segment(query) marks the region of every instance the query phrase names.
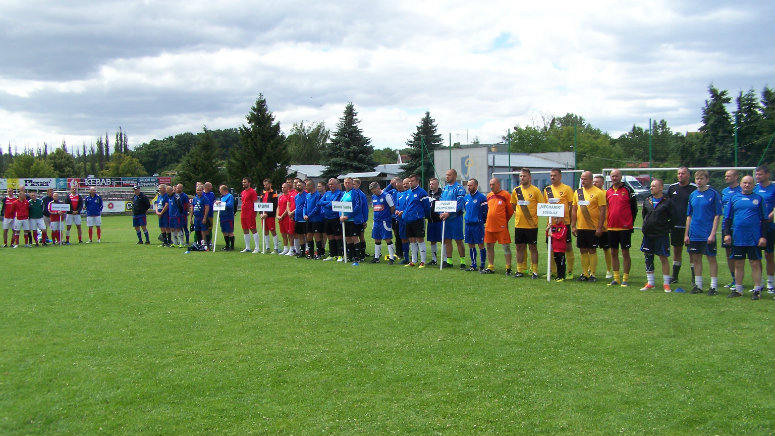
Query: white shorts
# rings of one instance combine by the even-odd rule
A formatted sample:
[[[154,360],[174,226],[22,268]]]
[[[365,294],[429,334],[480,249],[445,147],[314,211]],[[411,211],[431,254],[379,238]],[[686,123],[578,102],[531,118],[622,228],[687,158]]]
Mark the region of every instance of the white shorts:
[[[52,231],[59,231],[63,230],[64,224],[62,221],[57,222],[53,221],[49,223]]]
[[[29,221],[28,219],[16,219],[13,226],[13,230],[17,232],[21,230],[28,231],[30,230]]]
[[[45,231],[47,227],[44,218],[35,218],[37,219],[30,218],[29,220],[30,226],[30,230],[40,230]]]
[[[81,225],[81,216],[79,215],[67,214],[66,217],[66,225],[74,225],[72,224],[79,226]]]
[[[12,229],[14,224],[15,219],[11,218],[4,218],[3,221],[3,230],[5,230]]]
[[[89,227],[95,226],[100,227],[101,225],[101,217],[99,216],[87,216],[86,220],[88,228]]]

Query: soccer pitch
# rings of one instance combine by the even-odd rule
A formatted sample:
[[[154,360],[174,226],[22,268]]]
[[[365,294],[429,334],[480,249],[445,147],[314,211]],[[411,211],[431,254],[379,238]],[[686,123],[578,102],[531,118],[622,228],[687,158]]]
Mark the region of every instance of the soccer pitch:
[[[5,284],[0,292],[0,434],[661,434],[773,434],[775,430],[775,305],[768,293],[759,301],[726,298],[727,289],[716,296],[637,291],[645,281],[639,231],[633,236],[631,287],[605,287],[603,254],[599,252],[598,283],[558,283],[503,276],[503,255],[496,253],[496,275],[484,275],[456,270],[418,269],[384,264],[354,266],[282,256],[216,252],[184,254],[182,249],[137,246],[130,217],[104,217],[103,243],[62,247],[1,249]],[[720,284],[730,281],[725,261],[719,257]],[[689,289],[689,268],[684,265],[679,286]],[[546,270],[545,245],[540,241],[541,269]],[[155,223],[150,224],[152,241],[157,233]],[[238,232],[236,249],[244,248]]]

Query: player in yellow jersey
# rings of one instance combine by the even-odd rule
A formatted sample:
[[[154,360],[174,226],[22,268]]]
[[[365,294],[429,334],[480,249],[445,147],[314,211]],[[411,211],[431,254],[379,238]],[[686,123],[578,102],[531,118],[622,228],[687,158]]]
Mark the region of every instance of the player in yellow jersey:
[[[520,185],[513,190],[510,202],[514,206],[515,226],[514,236],[516,248],[516,269],[515,278],[523,277],[527,271],[526,247],[529,247],[531,262],[531,277],[535,279],[539,278],[538,269],[537,233],[538,226],[537,204],[544,202],[543,196],[540,190],[532,184],[532,176],[528,167],[520,170]]]
[[[574,205],[574,193],[572,188],[562,182],[562,171],[558,168],[554,168],[550,170],[550,177],[551,185],[544,187],[544,194],[546,202],[552,204],[563,204],[565,211],[564,224],[570,228],[571,222],[571,210]],[[566,259],[566,280],[573,279],[573,270],[575,259],[572,242],[572,232],[568,231],[566,238],[566,249],[565,253]],[[553,269],[554,272],[554,265],[552,265]]]
[[[577,245],[581,254],[582,271],[577,280],[596,282],[595,272],[597,265],[597,258],[596,249],[598,245],[598,238],[602,236],[606,214],[606,200],[605,193],[593,185],[593,174],[589,171],[584,171],[581,176],[582,187],[576,190],[574,197],[575,206],[572,210],[571,221],[572,232],[577,236]]]

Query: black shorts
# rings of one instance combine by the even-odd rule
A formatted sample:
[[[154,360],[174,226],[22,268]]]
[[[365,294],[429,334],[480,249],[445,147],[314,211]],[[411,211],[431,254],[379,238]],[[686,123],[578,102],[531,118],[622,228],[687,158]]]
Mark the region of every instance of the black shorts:
[[[425,221],[422,219],[412,221],[406,223],[406,232],[407,238],[425,238]]]
[[[322,222],[307,222],[307,224],[306,229],[307,233],[316,234],[322,234],[323,232],[324,223]]]
[[[670,245],[674,247],[683,247],[684,245],[685,227],[672,227],[670,233]]]
[[[631,240],[632,230],[608,230],[607,235],[608,246],[612,249],[629,249],[631,246]]]
[[[610,248],[609,239],[608,234],[609,236],[609,231],[604,231],[598,239],[598,244],[599,248],[605,249],[609,249]]]
[[[326,219],[324,222],[324,231],[327,235],[332,236],[341,236],[341,229],[340,222],[338,218],[332,219]]]
[[[598,239],[595,234],[595,230],[583,230],[579,229],[577,232],[577,248],[584,249],[594,249],[598,247]]]
[[[537,229],[515,228],[514,231],[514,244],[529,244],[533,245],[537,244],[537,237],[538,231]]]
[[[345,224],[344,229],[345,237],[357,237],[362,229],[362,225],[357,225],[353,222],[351,221],[347,221],[343,224]]]
[[[296,234],[306,234],[307,232],[307,222],[295,222],[294,230]]]
[[[717,247],[716,242],[710,243],[706,241],[690,241],[687,247],[687,252],[691,254],[697,254],[714,257],[717,255]]]

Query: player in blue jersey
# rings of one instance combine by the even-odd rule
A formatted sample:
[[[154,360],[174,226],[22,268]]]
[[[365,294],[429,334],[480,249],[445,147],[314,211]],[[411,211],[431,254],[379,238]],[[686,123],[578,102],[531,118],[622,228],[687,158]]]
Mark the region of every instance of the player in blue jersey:
[[[292,214],[294,222],[294,230],[295,238],[294,245],[297,250],[297,258],[308,257],[312,253],[307,246],[306,240],[307,228],[307,223],[304,217],[304,205],[309,192],[305,188],[306,184],[297,178],[295,181],[295,189],[297,193],[294,197]]]
[[[101,216],[103,208],[103,202],[101,196],[97,195],[95,187],[90,187],[89,194],[84,199],[85,207],[87,214],[87,223],[89,239],[87,243],[91,243],[93,235],[93,227],[96,227],[97,231],[97,242],[101,242]]]
[[[332,211],[332,201],[341,201],[342,194],[341,185],[338,179],[331,177],[328,181],[329,190],[323,194],[319,202],[323,214],[324,222],[324,230],[327,236],[329,244],[329,255],[324,261],[334,261],[332,260],[343,261],[342,257],[344,248],[339,218],[339,212]]]
[[[315,191],[315,185],[311,180],[307,180],[306,187],[309,194],[305,200],[304,209],[304,218],[307,223],[307,234],[306,238],[310,254],[311,258],[318,260],[322,259],[325,251],[325,236],[323,224],[324,218],[319,202],[326,190],[325,182],[318,182]],[[315,245],[317,245],[317,249],[315,251]]]
[[[400,258],[404,257],[403,242],[400,236],[400,224],[399,217],[394,213],[391,224],[393,230],[396,253],[396,257]],[[398,195],[405,190],[402,179],[398,177],[394,177],[391,182],[385,189],[388,194],[392,196],[393,201],[397,211],[398,203]]]
[[[182,220],[183,210],[179,195],[176,194],[173,185],[168,185],[166,189],[167,193],[167,205],[168,225],[169,243],[171,247],[183,247],[182,234],[182,228],[185,224]]]
[[[439,186],[439,179],[434,177],[429,179],[428,186],[428,193],[430,204],[430,213],[427,221],[426,238],[430,245],[432,258],[429,265],[437,265],[438,244],[440,241],[443,249],[442,220],[439,213],[435,211],[436,201],[441,199],[442,190]]]
[[[454,169],[449,169],[445,174],[446,185],[443,189],[440,200],[445,201],[457,201],[457,210],[453,213],[441,213],[440,218],[445,221],[444,234],[443,236],[446,261],[444,267],[452,267],[450,260],[453,252],[452,242],[455,241],[457,247],[461,270],[466,268],[464,243],[463,216],[465,209],[464,199],[467,194],[466,188],[457,182],[457,171]]]
[[[477,271],[477,245],[479,249],[480,265],[478,270],[482,272],[485,268],[486,258],[486,251],[484,243],[484,228],[488,210],[487,197],[477,190],[479,186],[477,179],[471,178],[467,183],[467,188],[468,194],[464,196],[465,242],[469,247],[470,266],[467,271]]]
[[[375,247],[374,259],[370,263],[379,263],[381,255],[382,245],[383,239],[387,245],[388,257],[388,262],[391,266],[395,260],[395,248],[392,241],[392,216],[395,210],[395,206],[392,195],[388,192],[381,189],[378,182],[372,182],[369,186],[372,196],[372,204],[374,217],[372,231],[372,238],[374,239]]]
[[[417,265],[421,268],[425,267],[426,256],[425,235],[425,217],[429,215],[430,209],[430,201],[427,193],[419,184],[419,177],[415,174],[409,177],[410,188],[405,195],[406,199],[406,204],[405,208],[401,213],[401,217],[405,224],[407,238],[409,239],[411,258],[409,267]],[[419,264],[417,263],[419,253]]]
[[[190,242],[189,241],[190,235],[188,223],[188,217],[190,210],[190,200],[186,193],[183,190],[183,184],[177,184],[175,188],[175,192],[178,197],[183,208],[181,217],[183,234],[185,234],[185,243],[186,247]]]
[[[205,247],[209,247],[205,239],[207,230],[209,230],[208,223],[209,212],[212,208],[208,197],[204,195],[204,189],[203,185],[197,185],[196,191],[196,195],[193,199],[192,210],[192,221],[197,241]]]
[[[159,247],[171,247],[171,239],[168,234],[169,230],[169,225],[168,202],[169,198],[167,194],[166,185],[164,184],[159,184],[159,189],[155,203],[155,209],[158,219],[158,223],[161,234],[162,243]]]
[[[703,293],[703,284],[702,271],[703,267],[702,258],[704,254],[708,259],[711,281],[710,288],[707,294],[712,296],[717,294],[718,280],[718,267],[716,259],[716,234],[722,212],[721,195],[714,189],[708,186],[709,178],[708,171],[698,169],[695,173],[695,182],[697,189],[690,194],[687,210],[686,227],[684,241],[690,256],[690,260],[695,272],[694,283],[691,294]]]
[[[764,200],[760,195],[754,192],[754,181],[752,176],[744,176],[741,181],[742,192],[735,195],[730,201],[724,220],[724,239],[726,243],[732,245],[732,258],[735,264],[735,276],[736,282],[735,289],[729,294],[730,298],[742,296],[744,275],[745,259],[749,259],[754,286],[752,299],[756,300],[760,299],[761,283],[761,249],[766,246],[767,217],[764,207]]]
[[[721,228],[724,228],[723,218],[726,214],[730,200],[736,194],[741,192],[741,187],[739,183],[739,175],[738,171],[734,169],[730,169],[725,172],[725,183],[728,185],[722,191],[722,219]],[[725,286],[725,288],[733,289],[735,287],[734,262],[728,261],[728,266],[732,279],[731,283]],[[722,237],[722,247],[724,247],[726,252],[726,259],[730,259],[732,249],[731,245],[724,243]]]
[[[366,251],[365,230],[368,226],[369,206],[370,200],[366,194],[361,188],[361,180],[357,178],[353,178],[353,188],[360,192],[361,200],[361,213],[365,220],[361,224],[358,243],[360,252],[365,260],[366,255]]]
[[[233,251],[235,238],[234,235],[234,227],[235,205],[234,198],[226,185],[221,185],[219,189],[221,196],[220,200],[215,203],[224,203],[226,209],[219,211],[219,221],[222,233],[225,241],[225,246],[221,249],[224,251]]]
[[[764,251],[764,255],[766,263],[767,289],[768,293],[775,293],[775,223],[773,223],[773,211],[775,208],[775,184],[772,184],[770,170],[766,165],[761,165],[755,169],[755,176],[757,183],[753,191],[763,197],[765,213],[768,219],[768,224],[765,236],[767,242]]]
[[[358,244],[358,235],[364,221],[362,214],[362,199],[360,190],[355,190],[352,177],[346,177],[344,180],[344,186],[345,190],[342,195],[340,201],[352,203],[352,212],[340,212],[339,222],[344,224],[344,231],[346,248],[348,259],[353,261],[353,266],[358,266],[361,259],[361,255]]]

